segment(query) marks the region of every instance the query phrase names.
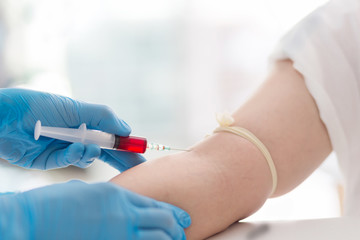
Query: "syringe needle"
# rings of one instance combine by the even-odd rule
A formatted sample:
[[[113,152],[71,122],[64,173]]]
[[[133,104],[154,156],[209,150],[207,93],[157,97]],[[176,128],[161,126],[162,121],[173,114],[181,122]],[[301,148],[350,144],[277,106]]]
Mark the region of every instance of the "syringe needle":
[[[147,148],[151,150],[164,151],[168,151],[172,150],[179,151],[190,151],[188,150],[176,148],[174,148],[160,144],[154,143],[148,143],[147,146]]]
[[[182,149],[169,147],[169,150],[184,151],[190,151],[187,149]]]

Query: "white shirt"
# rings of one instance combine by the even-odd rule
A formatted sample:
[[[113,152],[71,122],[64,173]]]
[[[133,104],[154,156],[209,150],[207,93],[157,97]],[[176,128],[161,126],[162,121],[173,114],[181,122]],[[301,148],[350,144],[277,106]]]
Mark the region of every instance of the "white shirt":
[[[327,128],[333,148],[337,156],[345,181],[345,215],[360,215],[360,0],[334,0],[321,7],[308,16],[293,28],[280,42],[271,58],[272,61],[289,58],[294,62],[294,66],[304,77],[308,89],[315,100],[319,110],[321,118]]]

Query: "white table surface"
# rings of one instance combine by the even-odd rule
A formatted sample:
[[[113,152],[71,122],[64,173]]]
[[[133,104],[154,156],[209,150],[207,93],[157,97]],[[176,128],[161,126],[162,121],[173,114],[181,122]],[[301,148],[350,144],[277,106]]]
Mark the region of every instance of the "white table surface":
[[[263,222],[241,222],[233,224],[226,230],[207,239],[210,240],[284,240],[329,240],[360,240],[360,217],[358,218],[342,217],[344,218],[318,219],[309,220],[289,221]]]

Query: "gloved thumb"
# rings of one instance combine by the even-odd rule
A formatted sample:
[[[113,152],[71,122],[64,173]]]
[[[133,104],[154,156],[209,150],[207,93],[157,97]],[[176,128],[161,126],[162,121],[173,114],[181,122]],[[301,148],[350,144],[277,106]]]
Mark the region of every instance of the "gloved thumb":
[[[103,105],[84,103],[80,103],[79,108],[80,124],[85,122],[89,129],[95,129],[125,137],[129,135],[131,131],[131,129],[127,123],[121,119],[119,119],[113,110],[107,106]]]

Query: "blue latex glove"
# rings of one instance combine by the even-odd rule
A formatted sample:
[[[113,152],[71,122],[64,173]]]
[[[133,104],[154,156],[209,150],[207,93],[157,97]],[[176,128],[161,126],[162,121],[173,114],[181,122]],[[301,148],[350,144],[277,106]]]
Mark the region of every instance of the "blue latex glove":
[[[110,183],[87,184],[80,181],[71,181],[71,182],[49,186],[22,193],[0,196],[0,238],[6,240],[47,239],[74,239],[79,240],[117,239],[121,240],[130,239],[135,240],[139,239],[154,240],[171,239],[180,240],[185,239],[183,228],[190,226],[190,216],[182,210],[169,204],[157,201],[134,193]]]
[[[103,160],[119,170],[123,171],[144,161],[143,157],[137,154],[126,152],[107,150],[102,150],[96,145],[84,145],[80,143],[75,143],[71,144],[63,141],[42,137],[37,141],[34,140],[34,127],[37,120],[40,120],[44,126],[51,126],[77,128],[84,122],[89,129],[93,129],[100,130],[122,136],[128,136],[131,130],[129,126],[122,120],[117,117],[112,110],[105,106],[85,103],[65,97],[52,94],[22,89],[0,89],[0,157],[9,161],[10,163],[27,168],[44,169],[48,169],[65,167],[69,165],[75,165],[79,167],[87,167],[96,158]]]

